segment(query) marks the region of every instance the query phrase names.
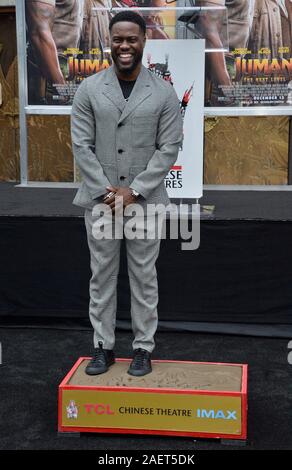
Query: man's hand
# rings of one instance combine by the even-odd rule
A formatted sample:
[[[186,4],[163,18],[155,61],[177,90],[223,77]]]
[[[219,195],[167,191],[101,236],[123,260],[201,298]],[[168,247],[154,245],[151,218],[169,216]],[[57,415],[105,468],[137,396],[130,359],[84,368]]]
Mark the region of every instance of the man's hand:
[[[131,191],[132,191],[130,188],[126,187],[116,187],[110,186],[105,188],[108,190],[108,194],[103,198],[103,202],[108,205],[109,205],[113,213],[119,209],[121,209],[124,207],[128,206],[130,204],[135,203],[137,199],[136,197],[132,195]]]

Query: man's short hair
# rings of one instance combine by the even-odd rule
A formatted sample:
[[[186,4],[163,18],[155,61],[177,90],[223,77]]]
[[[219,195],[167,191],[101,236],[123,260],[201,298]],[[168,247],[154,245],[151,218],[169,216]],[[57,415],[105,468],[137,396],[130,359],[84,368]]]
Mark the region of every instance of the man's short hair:
[[[113,17],[112,18],[109,24],[109,30],[111,31],[113,25],[119,22],[129,22],[136,23],[140,28],[143,33],[146,34],[146,25],[145,21],[143,17],[137,13],[133,11],[125,10],[127,11],[122,11],[118,13]]]

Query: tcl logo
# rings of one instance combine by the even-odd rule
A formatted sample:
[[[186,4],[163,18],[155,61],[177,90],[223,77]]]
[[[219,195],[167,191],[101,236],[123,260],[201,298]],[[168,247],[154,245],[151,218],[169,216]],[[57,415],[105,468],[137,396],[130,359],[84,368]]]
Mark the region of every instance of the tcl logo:
[[[100,415],[106,414],[107,415],[113,415],[114,413],[115,412],[110,409],[110,405],[108,404],[85,404],[84,406],[86,411],[88,414],[93,413]]]

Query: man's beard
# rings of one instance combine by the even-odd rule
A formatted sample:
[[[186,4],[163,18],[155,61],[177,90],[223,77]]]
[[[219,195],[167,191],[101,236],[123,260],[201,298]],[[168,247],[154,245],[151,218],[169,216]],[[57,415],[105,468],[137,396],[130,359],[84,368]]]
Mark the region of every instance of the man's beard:
[[[137,67],[142,61],[143,53],[144,52],[135,54],[134,59],[131,66],[123,66],[119,61],[118,55],[116,54],[112,54],[112,58],[114,63],[117,68],[118,71],[121,72],[126,75],[130,75]]]

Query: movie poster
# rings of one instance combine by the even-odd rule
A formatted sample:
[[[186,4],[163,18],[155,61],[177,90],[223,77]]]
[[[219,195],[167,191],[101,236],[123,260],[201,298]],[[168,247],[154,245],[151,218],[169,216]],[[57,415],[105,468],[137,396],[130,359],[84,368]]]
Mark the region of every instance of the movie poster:
[[[39,1],[31,0],[25,0],[27,41],[28,105],[66,105],[70,106],[77,88],[83,79],[111,65],[109,29],[109,22],[114,13],[110,12],[110,8],[136,7],[143,6],[159,8],[166,5],[165,0],[43,0]],[[144,15],[147,27],[147,39],[170,39],[175,37],[175,11],[159,11],[155,10]]]
[[[165,179],[165,185],[170,198],[200,198],[202,194],[203,154],[204,98],[204,75],[205,41],[200,40],[194,41],[176,39],[167,41],[157,40],[146,41],[143,57],[143,65],[154,74],[169,82],[174,87],[180,102],[180,107],[183,120],[183,139],[177,161],[171,169]]]
[[[201,1],[196,3],[208,5],[225,5],[227,9],[227,26],[229,45],[229,52],[211,52],[206,54],[206,83],[205,106],[222,107],[222,106],[241,107],[274,106],[292,106],[292,0],[212,0],[207,2]],[[207,47],[211,48],[223,25],[217,24],[215,30],[213,25],[212,35],[208,32],[208,24],[205,28]]]

